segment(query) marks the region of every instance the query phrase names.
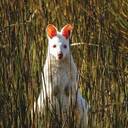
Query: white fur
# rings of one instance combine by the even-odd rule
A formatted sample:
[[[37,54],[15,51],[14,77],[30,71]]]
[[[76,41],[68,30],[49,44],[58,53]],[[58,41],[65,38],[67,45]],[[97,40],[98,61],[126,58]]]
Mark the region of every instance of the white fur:
[[[51,38],[48,37],[48,51],[45,64],[44,65],[44,69],[42,75],[42,88],[37,101],[38,111],[43,111],[44,108],[46,104],[46,99],[47,99],[49,104],[51,105],[55,105],[57,109],[58,114],[59,116],[59,101],[61,104],[61,108],[63,112],[68,111],[70,107],[71,103],[75,106],[76,103],[76,105],[75,110],[77,114],[76,113],[77,121],[78,128],[80,124],[81,126],[81,128],[86,128],[86,127],[88,123],[88,117],[87,113],[88,111],[88,107],[87,103],[80,93],[81,92],[77,91],[77,86],[78,79],[77,81],[78,76],[77,69],[72,56],[70,52],[69,45],[69,37],[67,40],[66,38],[62,36],[62,32],[57,32],[57,34],[55,37]],[[60,61],[58,58],[58,53],[59,53],[61,52],[63,53],[63,57]],[[69,95],[66,95],[65,91],[66,89],[67,88]],[[67,44],[67,48],[62,47]],[[53,48],[53,45],[56,45],[56,48]]]
[[[64,57],[64,59],[67,55],[68,53],[69,55],[69,39],[65,39],[61,34],[61,33],[58,32],[57,35],[58,36],[56,36],[51,39],[49,37],[49,42],[48,47],[49,53],[50,55],[56,57],[54,58],[58,59],[57,56],[58,53],[62,52]],[[56,46],[56,48],[52,48],[53,44],[57,45]],[[63,48],[64,45],[68,46],[66,47],[68,48]]]

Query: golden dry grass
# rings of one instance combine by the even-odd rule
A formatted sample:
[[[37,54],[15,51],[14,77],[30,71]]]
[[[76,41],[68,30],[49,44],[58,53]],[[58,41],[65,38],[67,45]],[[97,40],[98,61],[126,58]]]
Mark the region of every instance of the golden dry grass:
[[[64,25],[68,23],[74,23],[74,30],[72,36],[72,43],[81,43],[78,45],[71,46],[71,49],[80,74],[80,83],[81,91],[91,106],[89,114],[89,128],[126,128],[128,125],[128,1],[126,0],[111,1],[101,0],[52,0],[10,0],[0,0],[0,60],[1,58],[0,67],[0,128],[27,128],[32,127],[30,116],[30,109],[33,105],[34,100],[37,98],[41,82],[40,75],[45,59],[47,43],[46,35],[45,31],[46,27],[49,23],[52,23],[60,29]],[[40,127],[42,125],[46,127],[47,123],[38,125],[37,120],[35,121],[36,127]]]

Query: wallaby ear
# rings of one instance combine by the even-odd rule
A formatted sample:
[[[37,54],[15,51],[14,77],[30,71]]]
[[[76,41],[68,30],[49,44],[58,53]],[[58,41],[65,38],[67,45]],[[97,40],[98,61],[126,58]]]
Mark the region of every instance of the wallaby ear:
[[[51,24],[49,24],[46,29],[46,30],[48,37],[52,38],[57,35],[57,30],[55,26]]]
[[[64,26],[61,31],[62,35],[67,39],[69,38],[73,29],[73,25],[69,24],[68,24]]]

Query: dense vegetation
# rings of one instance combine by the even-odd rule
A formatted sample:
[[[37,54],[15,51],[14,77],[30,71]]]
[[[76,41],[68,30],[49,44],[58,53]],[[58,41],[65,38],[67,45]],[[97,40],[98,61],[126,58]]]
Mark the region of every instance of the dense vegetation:
[[[1,0],[0,3],[0,128],[29,128],[33,125],[38,126],[40,125],[37,123],[38,117],[32,125],[30,109],[32,109],[34,100],[38,97],[41,82],[40,75],[45,59],[47,47],[47,40],[45,31],[46,27],[51,22],[59,28],[68,23],[74,23],[74,28],[71,41],[72,42],[71,49],[80,74],[80,88],[83,95],[87,100],[91,107],[89,114],[89,128],[126,128],[128,125],[128,1],[126,0],[74,0],[22,0]],[[42,125],[46,128],[46,123]]]

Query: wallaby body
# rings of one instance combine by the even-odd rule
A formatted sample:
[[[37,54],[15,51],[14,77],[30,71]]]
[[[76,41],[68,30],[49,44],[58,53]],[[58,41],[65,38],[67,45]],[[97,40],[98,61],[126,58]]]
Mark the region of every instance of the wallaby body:
[[[60,108],[61,106],[61,111],[64,112],[66,111],[68,113],[72,106],[74,113],[74,115],[76,119],[76,125],[77,127],[86,128],[88,120],[88,114],[87,116],[88,107],[86,102],[81,95],[78,89],[77,88],[78,76],[77,69],[70,51],[69,44],[69,40],[71,32],[73,28],[72,25],[68,24],[69,25],[65,25],[59,33],[54,25],[48,25],[47,29],[48,41],[48,50],[46,58],[46,61],[44,65],[44,69],[42,75],[42,88],[39,96],[37,101],[38,111],[43,111],[46,105],[46,103],[50,104],[51,109],[55,106],[57,114],[60,115]]]

